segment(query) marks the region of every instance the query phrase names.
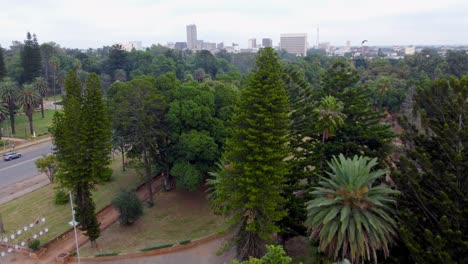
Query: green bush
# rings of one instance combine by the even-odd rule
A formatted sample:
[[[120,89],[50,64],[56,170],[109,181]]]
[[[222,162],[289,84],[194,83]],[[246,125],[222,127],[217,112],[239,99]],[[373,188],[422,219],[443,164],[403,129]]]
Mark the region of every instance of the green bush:
[[[113,170],[109,168],[106,168],[106,169],[103,175],[103,181],[106,182],[110,182],[112,180],[112,176]]]
[[[116,252],[109,252],[107,253],[99,253],[94,256],[96,257],[100,257],[111,256],[115,256],[119,254]]]
[[[143,251],[148,251],[152,250],[166,248],[171,247],[174,245],[172,244],[161,244],[163,245],[158,245],[146,247],[140,250],[140,251],[145,252]]]
[[[65,204],[69,202],[69,196],[67,192],[66,192],[62,189],[58,189],[55,193],[55,198],[54,200],[56,205],[61,205]]]
[[[34,239],[34,240],[28,242],[28,245],[27,243],[28,248],[29,248],[34,251],[38,249],[40,244],[40,241],[38,239]]]
[[[112,205],[119,211],[119,220],[121,224],[127,225],[131,224],[139,218],[143,213],[143,204],[138,198],[135,192],[131,192],[123,190],[122,189],[112,201]]]
[[[190,240],[184,240],[179,242],[180,245],[184,245],[189,243],[192,241]]]
[[[174,176],[176,180],[176,184],[177,188],[184,190],[191,191],[196,191],[196,190],[200,184],[203,175],[200,172],[195,165],[193,165],[186,161],[177,161],[171,169],[170,174]]]

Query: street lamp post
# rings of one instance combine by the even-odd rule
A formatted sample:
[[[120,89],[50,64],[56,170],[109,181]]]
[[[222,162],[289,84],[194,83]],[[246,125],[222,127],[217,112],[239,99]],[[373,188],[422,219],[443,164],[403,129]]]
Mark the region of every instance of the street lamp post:
[[[71,208],[72,212],[72,222],[69,223],[72,225],[73,225],[74,229],[75,240],[76,244],[77,256],[78,260],[78,264],[80,264],[80,258],[79,247],[77,233],[76,227],[78,223],[75,220],[75,212],[73,208],[73,204],[72,195],[71,191],[69,191],[69,195]]]

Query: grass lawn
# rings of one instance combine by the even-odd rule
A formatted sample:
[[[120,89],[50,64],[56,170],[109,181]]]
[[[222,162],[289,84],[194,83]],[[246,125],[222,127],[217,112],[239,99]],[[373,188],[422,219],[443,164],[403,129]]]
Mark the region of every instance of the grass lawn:
[[[36,136],[38,136],[49,133],[48,129],[52,123],[53,116],[56,110],[44,110],[45,118],[43,119],[40,111],[33,114],[33,127],[36,133]],[[33,136],[29,132],[29,121],[27,116],[23,114],[15,116],[15,124],[16,134],[12,135],[12,137],[27,139]],[[9,125],[9,118],[0,123],[0,127],[2,127],[4,132],[3,135],[8,136],[10,132],[11,127]]]
[[[5,230],[9,234],[24,226],[33,222],[40,217],[46,217],[46,222],[34,229],[34,234],[47,227],[50,232],[39,238],[42,244],[46,243],[70,228],[68,222],[71,221],[71,209],[69,204],[59,205],[54,205],[54,192],[53,185],[49,185],[45,187],[0,206],[0,212],[3,218]],[[121,170],[121,161],[116,157],[111,166],[114,171],[111,182],[102,186],[98,186],[98,190],[93,197],[98,211],[109,204],[116,193],[122,188],[127,188],[136,187],[141,178],[130,169],[124,173]],[[18,243],[28,238],[27,234],[21,234],[15,242]],[[30,236],[34,235],[31,232]]]
[[[183,240],[200,238],[221,230],[226,227],[223,218],[212,214],[209,208],[206,198],[206,194],[203,188],[194,193],[174,191],[155,194],[154,199],[155,203],[152,208],[144,208],[144,215],[132,225],[128,226],[122,226],[117,222],[104,231],[97,240],[98,249],[91,249],[89,242],[80,248],[80,254],[84,256],[93,256],[98,253],[106,253],[113,252],[117,253],[130,252],[135,252],[147,246],[166,244],[176,244]]]

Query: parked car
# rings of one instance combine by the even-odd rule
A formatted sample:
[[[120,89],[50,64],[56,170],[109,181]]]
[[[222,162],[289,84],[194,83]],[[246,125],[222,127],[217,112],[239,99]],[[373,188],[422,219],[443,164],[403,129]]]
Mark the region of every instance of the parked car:
[[[22,154],[21,153],[11,152],[9,153],[7,153],[3,155],[3,157],[4,161],[8,161],[18,158],[22,157]]]

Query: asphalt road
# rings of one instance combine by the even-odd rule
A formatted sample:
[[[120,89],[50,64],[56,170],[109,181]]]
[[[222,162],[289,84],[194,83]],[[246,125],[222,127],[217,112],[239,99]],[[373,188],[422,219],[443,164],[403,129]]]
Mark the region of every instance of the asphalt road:
[[[53,146],[51,141],[47,141],[39,144],[15,151],[21,153],[23,157],[9,161],[4,161],[3,158],[0,161],[0,189],[2,188],[37,175],[40,174],[37,169],[35,165],[34,161],[41,157],[43,154],[52,153],[52,146]]]

